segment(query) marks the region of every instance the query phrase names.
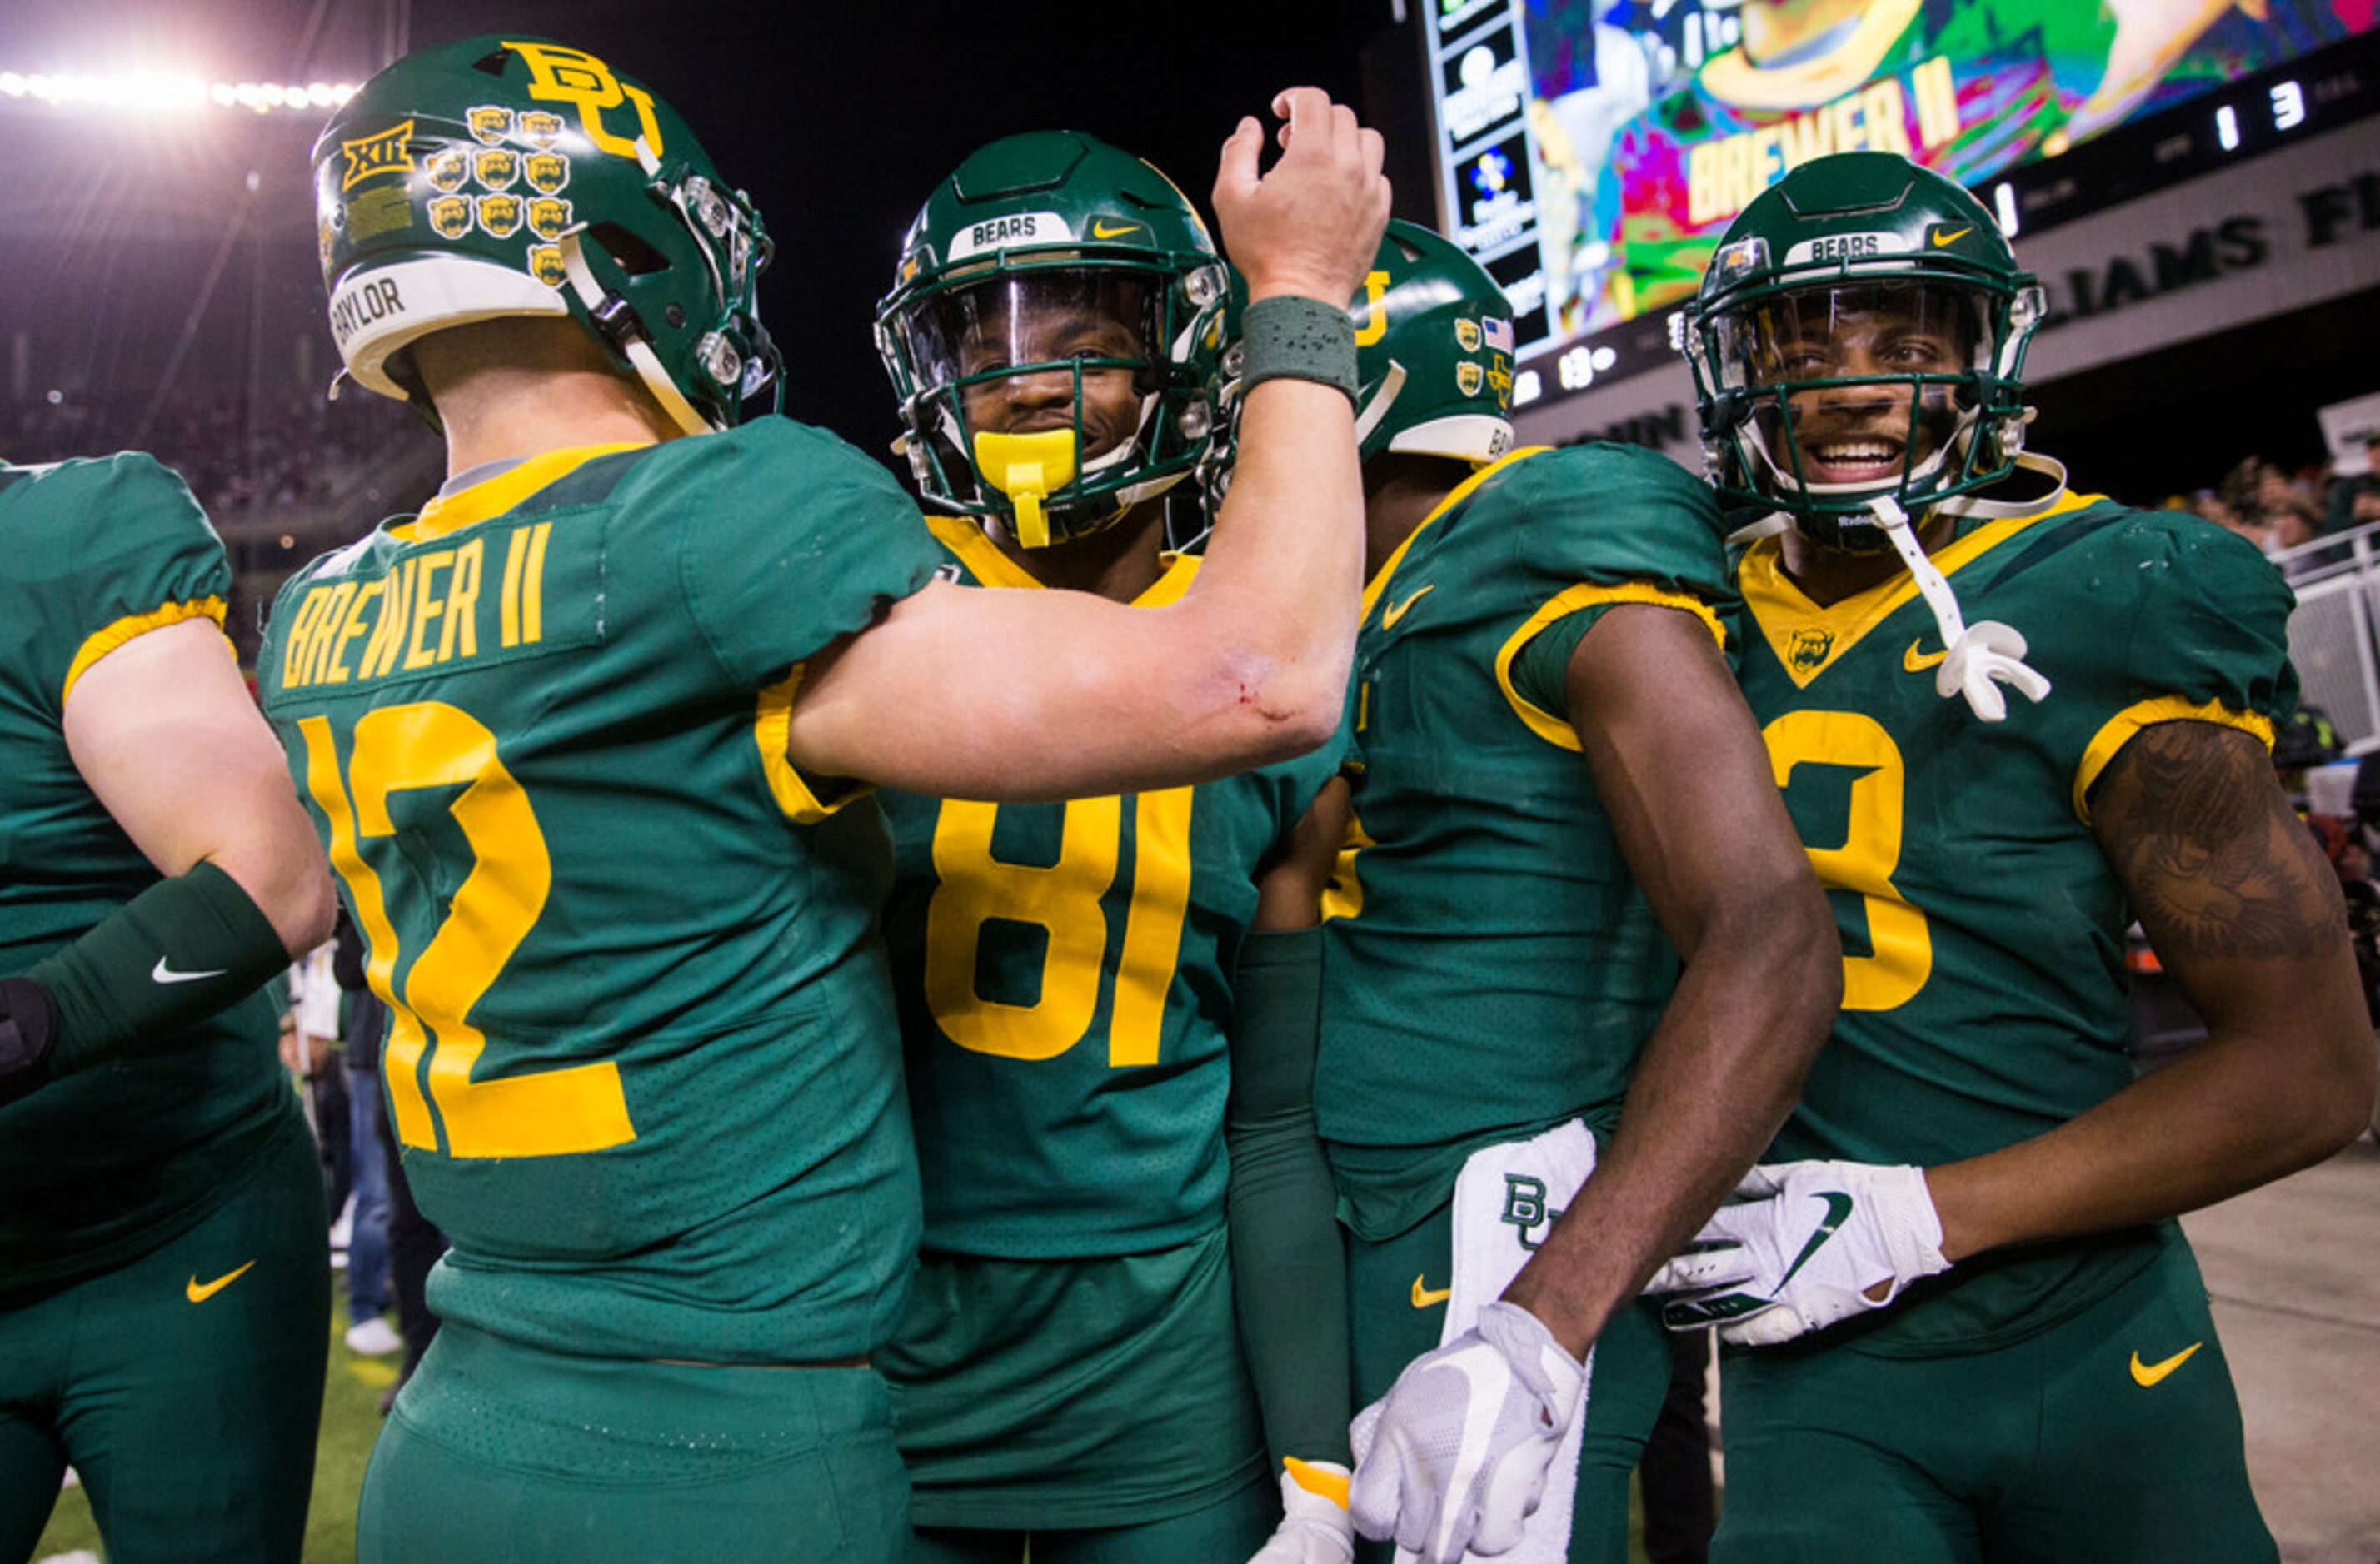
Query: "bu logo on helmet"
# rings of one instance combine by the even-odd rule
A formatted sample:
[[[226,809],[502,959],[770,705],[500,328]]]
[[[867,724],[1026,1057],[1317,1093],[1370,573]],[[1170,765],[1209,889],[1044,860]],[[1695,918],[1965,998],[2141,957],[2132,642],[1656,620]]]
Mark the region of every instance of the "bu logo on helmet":
[[[364,180],[383,174],[409,172],[414,167],[408,145],[416,122],[408,119],[386,130],[367,137],[342,141],[340,150],[344,164],[341,188],[343,191]]]
[[[657,157],[663,152],[662,138],[655,119],[653,98],[640,89],[620,81],[608,65],[591,55],[559,45],[505,41],[503,47],[518,55],[531,70],[529,96],[542,102],[576,103],[581,126],[596,148],[618,156],[635,157],[637,140],[641,138]],[[603,111],[617,109],[625,103],[633,103],[637,127],[625,137],[607,128]]]
[[[1389,273],[1384,270],[1374,270],[1367,273],[1364,282],[1366,299],[1365,311],[1358,323],[1354,344],[1359,348],[1378,343],[1385,335],[1389,323],[1382,303],[1390,280]]]

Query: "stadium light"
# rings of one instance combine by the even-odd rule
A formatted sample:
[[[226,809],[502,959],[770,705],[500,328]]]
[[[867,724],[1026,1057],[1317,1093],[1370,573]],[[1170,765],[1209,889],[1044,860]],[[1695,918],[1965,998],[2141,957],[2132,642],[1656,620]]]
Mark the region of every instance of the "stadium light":
[[[45,74],[0,70],[0,99],[22,100],[67,110],[96,108],[140,113],[187,113],[211,107],[246,110],[261,115],[291,110],[316,114],[346,102],[357,90],[355,84],[317,82],[303,84],[209,81],[195,76],[144,72],[106,75]]]

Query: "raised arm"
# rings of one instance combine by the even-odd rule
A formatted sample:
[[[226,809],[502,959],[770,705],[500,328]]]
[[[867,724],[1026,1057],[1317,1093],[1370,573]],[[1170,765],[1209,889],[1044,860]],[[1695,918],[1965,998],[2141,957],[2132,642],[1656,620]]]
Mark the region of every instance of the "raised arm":
[[[1582,1356],[1604,1325],[1721,1200],[1766,1146],[1791,1109],[1840,1000],[1840,950],[1829,913],[1784,806],[1756,726],[1706,627],[1691,616],[1664,607],[1614,607],[1580,642],[1567,668],[1568,711],[1633,876],[1684,964],[1682,976],[1639,1061],[1614,1136],[1584,1190],[1504,1295],[1537,1315],[1573,1356]]]
[[[1013,799],[1075,796],[1215,778],[1311,749],[1335,731],[1353,648],[1361,588],[1362,500],[1350,397],[1331,383],[1282,377],[1249,391],[1233,483],[1195,588],[1173,606],[1137,610],[1068,592],[980,592],[937,584],[899,603],[880,623],[814,663],[794,707],[787,750],[801,768],[949,796]],[[1278,99],[1285,148],[1276,166],[1259,175],[1260,127],[1245,119],[1225,145],[1214,197],[1227,245],[1255,299],[1304,298],[1341,309],[1368,266],[1388,213],[1379,138],[1316,90],[1293,89]],[[1352,352],[1352,326],[1313,361]]]
[[[40,1060],[11,1073],[21,1092],[52,1076],[91,1066],[188,1024],[244,997],[331,932],[334,903],[327,867],[275,742],[240,680],[227,644],[212,621],[200,617],[149,631],[99,658],[74,684],[64,709],[64,732],[70,758],[96,797],[165,879],[26,974],[6,980],[0,1027],[16,1027],[20,1048],[37,1031],[43,1035]]]

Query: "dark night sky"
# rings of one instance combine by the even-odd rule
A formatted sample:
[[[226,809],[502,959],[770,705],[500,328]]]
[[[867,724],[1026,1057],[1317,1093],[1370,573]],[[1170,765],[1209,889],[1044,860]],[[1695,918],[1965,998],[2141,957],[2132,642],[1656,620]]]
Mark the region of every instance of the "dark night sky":
[[[655,4],[649,0],[218,0],[99,4],[8,0],[0,8],[0,69],[97,71],[141,58],[193,64],[213,75],[360,80],[405,37],[412,46],[504,29],[545,35],[593,52],[653,88],[696,127],[724,176],[752,191],[778,243],[778,262],[762,283],[762,314],[789,362],[787,409],[881,452],[896,427],[868,334],[872,303],[888,284],[898,237],[929,187],[976,144],[1016,130],[1061,125],[1090,130],[1158,162],[1204,207],[1219,144],[1241,113],[1260,113],[1274,88],[1306,81],[1364,106],[1365,55],[1391,91],[1374,90],[1370,115],[1413,115],[1421,83],[1390,0],[1212,0],[1188,6],[1055,0],[1046,4]],[[210,163],[182,179],[190,192],[134,225],[147,195],[173,183],[180,149],[155,140],[164,134],[18,108],[0,112],[17,155],[0,173],[0,266],[20,279],[9,314],[84,322],[78,333],[120,374],[178,321],[211,255],[225,201],[203,187],[225,176]],[[263,181],[243,285],[273,312],[320,320],[300,155],[311,127],[259,126],[215,115],[207,137],[243,136]],[[1398,210],[1428,218],[1428,194],[1408,181]],[[1416,121],[1397,151],[1418,153]],[[147,256],[173,257],[163,275]]]

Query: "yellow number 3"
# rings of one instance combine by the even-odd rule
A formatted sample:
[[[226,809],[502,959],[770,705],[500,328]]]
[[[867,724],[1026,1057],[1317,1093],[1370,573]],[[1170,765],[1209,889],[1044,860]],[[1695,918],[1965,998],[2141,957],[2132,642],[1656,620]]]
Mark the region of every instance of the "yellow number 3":
[[[350,766],[352,807],[327,718],[302,719],[309,792],[329,825],[331,861],[346,882],[370,948],[367,980],[391,1011],[382,1062],[398,1140],[409,1146],[438,1148],[430,1103],[434,1102],[448,1154],[456,1158],[538,1157],[594,1151],[636,1139],[616,1064],[607,1061],[480,1081],[471,1079],[487,1040],[468,1018],[542,913],[552,883],[551,859],[528,797],[498,757],[495,736],[484,724],[454,706],[432,702],[374,709],[357,721]],[[449,808],[476,861],[451,900],[447,915],[413,961],[400,998],[393,981],[400,952],[379,874],[363,856],[359,842],[395,835],[387,802],[394,792],[459,786]],[[429,1100],[422,1094],[420,1063],[426,1049]]]
[[[1843,845],[1832,849],[1808,848],[1807,855],[1821,884],[1862,895],[1873,954],[1844,957],[1844,1011],[1887,1011],[1913,999],[1930,976],[1932,957],[1930,932],[1924,913],[1904,899],[1889,879],[1899,865],[1903,831],[1904,760],[1888,732],[1871,718],[1856,713],[1804,709],[1781,716],[1763,730],[1777,784],[1789,791],[1794,768],[1806,763],[1861,769],[1852,784]]]

